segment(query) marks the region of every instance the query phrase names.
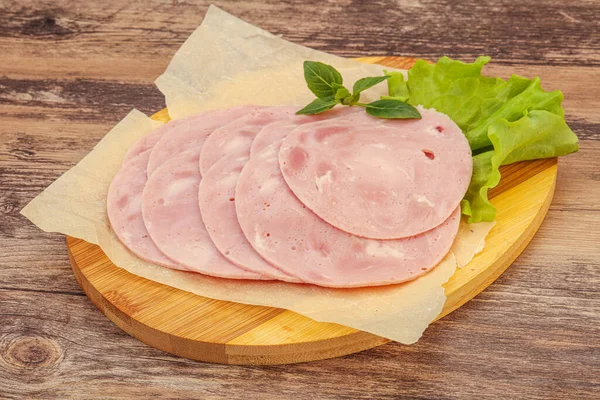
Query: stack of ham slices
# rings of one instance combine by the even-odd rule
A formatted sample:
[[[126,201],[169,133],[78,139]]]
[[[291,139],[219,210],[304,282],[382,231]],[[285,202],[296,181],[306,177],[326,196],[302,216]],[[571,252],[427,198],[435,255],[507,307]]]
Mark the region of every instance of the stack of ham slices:
[[[296,116],[297,107],[240,106],[228,109],[210,111],[165,124],[144,137],[131,148],[110,187],[107,202],[108,216],[113,230],[125,246],[140,258],[165,267],[230,279],[275,280],[342,288],[384,285],[410,281],[432,270],[447,254],[457,233],[460,219],[459,204],[468,187],[472,171],[471,150],[461,130],[445,114],[419,107],[423,119],[400,120],[376,119],[357,107],[338,108],[318,115]]]

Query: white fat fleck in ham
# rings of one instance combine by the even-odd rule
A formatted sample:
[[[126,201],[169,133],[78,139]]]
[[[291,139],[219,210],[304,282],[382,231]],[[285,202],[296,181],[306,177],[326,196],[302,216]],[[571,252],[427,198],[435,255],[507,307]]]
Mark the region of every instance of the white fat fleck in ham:
[[[412,236],[429,230],[439,225],[449,217],[458,206],[470,182],[472,167],[471,152],[467,141],[459,127],[444,114],[419,107],[423,119],[401,120],[386,120],[373,118],[364,113],[298,127],[283,140],[279,156],[280,168],[289,187],[304,205],[335,227],[358,236],[377,239],[395,239]],[[322,179],[329,170],[331,181]]]
[[[365,247],[365,250],[368,255],[375,256],[382,256],[384,257],[388,256],[400,258],[405,258],[405,253],[397,248],[383,242],[369,241]]]
[[[201,180],[201,176],[198,168],[198,162],[200,147],[195,147],[165,162],[154,171],[145,186],[142,196],[142,215],[150,236],[160,250],[169,257],[190,270],[212,276],[237,279],[266,279],[262,275],[244,269],[232,263],[222,256],[212,242],[204,225],[198,205],[198,188]]]
[[[255,247],[262,252],[265,251],[269,251],[269,249],[267,246],[267,242],[264,240],[263,235],[256,231],[254,239],[254,243],[253,241]]]
[[[428,206],[432,208],[436,205],[432,202],[424,195],[413,194],[412,197],[417,203],[424,203]]]
[[[433,126],[429,126],[426,130],[427,133],[434,136],[441,136],[442,134],[442,132],[435,127]]]
[[[372,144],[371,146],[376,148],[383,149],[387,149],[388,147],[383,143],[374,143],[376,144]]]
[[[318,176],[315,180],[316,185],[319,192],[320,193],[324,192],[323,191],[323,185],[326,184],[331,184],[332,182],[332,176],[331,178],[332,171],[328,170],[324,175]]]
[[[272,145],[250,159],[242,171],[236,188],[235,201],[238,220],[243,232],[256,251],[272,264],[305,282],[328,287],[354,287],[384,285],[412,280],[432,269],[448,252],[458,229],[460,210],[456,208],[451,216],[439,226],[429,232],[409,238],[396,240],[377,240],[361,238],[342,231],[325,222],[302,204],[285,183],[278,162],[278,145]],[[270,190],[261,190],[262,182],[275,180],[278,184]],[[270,207],[263,206],[270,203]]]
[[[274,189],[272,188],[275,188],[277,184],[277,181],[274,179],[269,179],[261,184],[261,188],[259,189],[262,191],[270,191]]]

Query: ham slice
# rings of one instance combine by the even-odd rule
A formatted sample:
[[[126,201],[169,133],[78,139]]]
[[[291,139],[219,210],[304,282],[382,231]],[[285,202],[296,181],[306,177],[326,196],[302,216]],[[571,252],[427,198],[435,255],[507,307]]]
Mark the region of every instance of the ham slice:
[[[246,237],[257,252],[270,263],[305,282],[322,286],[343,288],[392,284],[412,280],[426,273],[437,265],[448,252],[458,229],[461,211],[457,207],[448,219],[439,226],[421,235],[399,240],[376,240],[357,237],[336,228],[322,220],[297,199],[287,185],[281,173],[278,161],[278,145],[271,145],[249,160],[240,175],[236,189],[235,203],[239,223]]]
[[[151,150],[147,150],[125,162],[111,183],[107,197],[107,212],[111,227],[121,242],[134,254],[143,259],[152,263],[175,269],[185,269],[163,254],[151,239],[146,228],[142,217],[141,202],[142,193],[147,180],[146,170]]]
[[[356,109],[340,108],[327,113],[311,116],[296,116],[269,124],[260,130],[252,143],[240,140],[237,145],[236,150],[232,155],[223,157],[212,166],[203,176],[199,191],[199,201],[201,213],[208,232],[214,244],[225,257],[237,265],[249,270],[280,280],[297,282],[298,280],[267,262],[254,250],[244,235],[238,222],[235,207],[235,190],[238,176],[248,159],[248,155],[252,149],[265,146],[270,143],[277,143],[299,125],[351,114],[357,111]],[[228,140],[237,141],[238,137],[231,135]]]
[[[346,117],[360,112],[364,113],[363,109],[359,107],[339,107],[326,112],[315,115],[297,115],[289,120],[284,120],[272,123],[266,126],[257,134],[252,143],[250,153],[251,157],[259,153],[265,148],[272,144],[281,142],[292,130],[301,125],[327,120],[340,117]]]
[[[169,159],[189,149],[202,146],[207,138],[214,130],[235,120],[260,108],[256,106],[240,106],[227,109],[215,110],[208,111],[179,120],[179,123],[170,127],[168,131],[168,135],[162,135],[153,147],[148,164],[148,174],[149,176],[161,165]]]
[[[291,282],[298,282],[299,280],[273,266],[262,258],[252,247],[244,235],[238,222],[235,207],[235,188],[239,174],[249,157],[224,157],[211,167],[202,179],[199,189],[199,204],[202,217],[209,235],[215,245],[224,257],[241,267],[271,278]]]
[[[379,239],[394,239],[408,237],[425,232],[443,223],[456,210],[468,187],[472,171],[472,161],[470,147],[459,127],[446,115],[435,111],[421,108],[422,120],[384,120],[357,114],[356,118],[343,118],[299,127],[284,139],[279,156],[281,170],[289,187],[304,205],[335,227],[358,236]]]
[[[200,170],[202,175],[206,174],[212,165],[225,156],[239,157],[248,156],[252,142],[259,131],[266,125],[279,120],[286,120],[292,117],[299,107],[283,107],[270,107],[257,110],[215,130],[206,141],[202,149],[200,159]]]
[[[198,189],[201,177],[198,167],[198,162],[200,147],[195,147],[167,161],[155,170],[147,182],[142,195],[142,213],[145,224],[150,236],[160,250],[170,258],[192,271],[219,277],[239,279],[265,279],[262,275],[242,269],[230,262],[222,256],[212,242],[203,223],[198,205]]]
[[[140,154],[148,150],[152,149],[161,138],[168,132],[176,128],[180,125],[185,123],[185,119],[180,120],[171,121],[153,130],[148,134],[139,139],[128,151],[123,161],[123,164]]]

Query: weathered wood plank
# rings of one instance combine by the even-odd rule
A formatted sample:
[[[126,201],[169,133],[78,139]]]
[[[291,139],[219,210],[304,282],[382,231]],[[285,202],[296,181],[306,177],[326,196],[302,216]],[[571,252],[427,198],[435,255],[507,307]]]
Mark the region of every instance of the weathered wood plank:
[[[153,75],[144,77],[144,81],[133,80],[125,74],[121,76],[112,76],[108,79],[86,79],[66,77],[59,79],[50,79],[37,77],[30,79],[0,77],[0,104],[2,112],[8,116],[16,114],[22,117],[27,112],[34,118],[41,118],[48,113],[64,113],[64,118],[74,120],[84,119],[101,121],[109,119],[116,122],[112,115],[128,111],[133,107],[150,114],[164,108],[164,99],[152,82],[160,72]],[[570,122],[586,124],[600,124],[600,117],[596,111],[597,98],[596,93],[600,93],[600,73],[597,68],[581,67],[514,66],[508,67],[493,63],[485,69],[487,74],[507,78],[513,73],[528,77],[540,76],[545,90],[561,89],[565,97],[564,105],[567,116]],[[130,64],[127,69],[136,67]],[[118,70],[112,74],[121,74]]]
[[[344,1],[337,2],[301,1],[281,2],[270,0],[262,2],[246,1],[153,1],[145,3],[146,10],[142,11],[139,4],[111,0],[74,7],[71,0],[39,1],[8,1],[8,11],[0,17],[0,48],[11,48],[12,39],[21,39],[44,55],[69,53],[94,57],[102,53],[131,56],[132,49],[138,54],[153,57],[172,54],[176,46],[182,43],[201,21],[208,5],[213,3],[252,23],[284,36],[288,40],[345,56],[396,55],[436,58],[442,55],[471,58],[484,53],[497,58],[499,62],[541,65],[571,65],[575,59],[579,65],[598,66],[600,62],[599,22],[597,18],[598,3],[592,0],[572,2],[546,0],[518,3],[508,0],[489,2],[473,0],[459,1],[412,1],[408,0]],[[43,45],[43,40],[56,42],[52,49]]]
[[[65,118],[79,120],[93,120],[98,121],[107,120],[112,121],[115,114],[138,107],[141,111],[151,114],[160,109],[164,108],[164,97],[152,83],[144,83],[107,80],[69,79],[54,80],[46,79],[12,79],[0,77],[0,106],[9,106],[5,112],[9,113],[14,112],[11,108],[20,106],[27,109],[36,108],[40,109],[50,108],[55,112],[64,112]],[[40,110],[41,114],[45,115],[44,110]]]
[[[251,398],[276,398],[285,394],[302,399],[321,397],[361,398],[396,398],[399,393],[416,398],[465,397],[475,398],[484,391],[489,398],[562,398],[578,395],[582,398],[592,398],[600,383],[593,374],[600,353],[594,339],[600,332],[592,320],[573,320],[573,313],[600,308],[600,301],[579,297],[577,292],[559,296],[547,290],[513,290],[513,283],[518,280],[512,271],[527,268],[518,262],[500,281],[462,309],[433,326],[418,344],[411,346],[390,344],[352,356],[300,365],[269,367],[244,367],[197,363],[171,356],[146,346],[122,333],[90,305],[86,298],[15,291],[0,291],[0,297],[4,303],[1,350],[0,391],[12,396],[74,398],[85,389],[86,397],[127,398],[141,391],[139,385],[145,386],[144,395],[154,394],[160,398],[216,398],[227,395],[240,398],[242,393]],[[7,385],[18,377],[22,385]],[[29,338],[36,338],[37,344],[28,343]],[[306,391],[306,385],[315,385],[311,391]],[[536,319],[536,327],[532,327],[531,320]],[[361,385],[347,385],[359,381]],[[52,307],[45,306],[51,299]]]
[[[0,398],[205,398],[417,398],[597,398],[600,391],[600,255],[600,207],[600,101],[600,3],[593,0],[575,1],[541,0],[517,3],[509,0],[409,1],[211,1],[225,9],[288,40],[343,56],[402,55],[436,59],[443,54],[469,61],[483,53],[495,58],[487,71],[504,76],[514,72],[527,76],[540,75],[545,89],[562,89],[568,121],[583,140],[581,152],[560,161],[557,191],[549,215],[528,249],[498,281],[467,305],[432,326],[415,346],[388,345],[352,356],[301,365],[269,367],[242,367],[202,364],[171,356],[144,345],[124,334],[91,305],[73,279],[62,236],[40,232],[17,213],[28,201],[88,152],[104,133],[134,107],[150,113],[165,106],[152,82],[167,66],[170,57],[201,21],[209,1],[164,0],[147,2],[48,0],[0,0],[0,259]]]

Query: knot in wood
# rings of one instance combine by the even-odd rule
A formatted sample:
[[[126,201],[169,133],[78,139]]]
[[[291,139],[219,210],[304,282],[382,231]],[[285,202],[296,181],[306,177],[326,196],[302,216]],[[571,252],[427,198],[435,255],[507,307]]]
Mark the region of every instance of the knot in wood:
[[[43,14],[35,16],[22,26],[21,31],[22,34],[28,36],[42,36],[59,38],[68,37],[74,35],[78,29],[77,24],[73,21],[69,21],[63,18],[59,19],[51,15],[45,15]]]
[[[0,198],[0,214],[10,214],[15,213],[18,209],[18,204],[8,199],[4,199]]]
[[[8,341],[5,348],[2,352],[2,357],[7,364],[14,369],[30,369],[49,368],[57,364],[61,357],[61,350],[59,345],[54,341],[48,338],[40,337],[14,337]]]

